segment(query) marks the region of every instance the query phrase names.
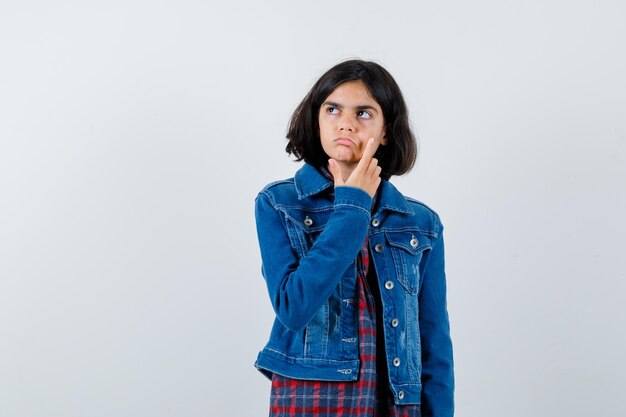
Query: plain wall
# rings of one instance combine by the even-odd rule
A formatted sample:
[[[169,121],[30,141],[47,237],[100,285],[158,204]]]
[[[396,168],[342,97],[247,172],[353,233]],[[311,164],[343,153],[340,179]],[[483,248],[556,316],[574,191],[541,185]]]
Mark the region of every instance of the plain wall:
[[[255,194],[268,182],[292,176],[299,166],[284,153],[286,122],[300,100],[324,70],[349,57],[379,61],[395,76],[405,95],[422,150],[414,172],[392,181],[407,195],[423,200],[440,214],[446,227],[448,299],[455,353],[457,417],[624,416],[625,333],[626,137],[626,7],[622,1],[499,1],[387,2],[373,1],[297,2],[127,1],[85,2],[3,1],[0,14],[0,417],[267,416],[270,384],[252,365],[268,336],[273,314],[261,275],[253,211]]]

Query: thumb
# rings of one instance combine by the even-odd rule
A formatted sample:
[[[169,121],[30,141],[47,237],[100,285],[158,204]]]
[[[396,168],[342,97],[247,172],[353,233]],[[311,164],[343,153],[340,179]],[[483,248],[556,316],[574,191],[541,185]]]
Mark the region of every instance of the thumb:
[[[343,185],[343,181],[341,173],[341,170],[338,163],[333,159],[329,159],[328,163],[329,167],[329,170],[332,175],[333,176],[335,185]]]

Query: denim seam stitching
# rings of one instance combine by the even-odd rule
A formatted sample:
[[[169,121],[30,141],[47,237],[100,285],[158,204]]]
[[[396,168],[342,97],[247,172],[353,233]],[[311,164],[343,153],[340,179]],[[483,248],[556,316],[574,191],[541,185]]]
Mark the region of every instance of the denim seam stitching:
[[[294,205],[280,204],[276,204],[277,208],[285,209],[302,210],[309,212],[317,212],[332,211],[334,207],[332,204],[320,207],[320,208],[316,207],[312,207],[304,205]]]
[[[290,356],[276,350],[266,347],[265,349],[283,357],[297,361],[303,360],[308,361],[330,362],[334,362],[335,363],[340,364],[348,362],[353,362],[359,359],[336,360],[332,359],[316,358],[301,358]]]
[[[349,207],[358,209],[362,211],[368,215],[368,217],[370,216],[370,212],[364,208],[360,206],[348,203],[337,203],[336,202],[335,207]]]

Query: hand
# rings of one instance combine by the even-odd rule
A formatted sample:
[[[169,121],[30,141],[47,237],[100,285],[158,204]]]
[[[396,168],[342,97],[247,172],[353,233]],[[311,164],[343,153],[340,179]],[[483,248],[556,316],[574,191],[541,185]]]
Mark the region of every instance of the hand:
[[[334,178],[335,187],[340,186],[351,186],[361,189],[366,192],[373,198],[381,181],[380,174],[382,169],[378,164],[378,160],[373,157],[381,141],[370,138],[367,143],[362,156],[358,164],[350,174],[346,181],[343,180],[341,169],[338,162],[333,159],[329,159],[329,169]]]

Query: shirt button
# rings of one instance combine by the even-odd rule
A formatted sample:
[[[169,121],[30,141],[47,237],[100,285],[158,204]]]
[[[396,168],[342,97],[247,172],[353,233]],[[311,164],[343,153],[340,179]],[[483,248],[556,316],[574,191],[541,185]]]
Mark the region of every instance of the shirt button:
[[[394,318],[391,322],[392,327],[396,328],[399,324],[399,320],[396,318]]]
[[[398,394],[398,399],[402,400],[403,399],[405,394],[404,395],[404,391],[399,391]]]
[[[386,281],[385,284],[385,288],[389,290],[393,289],[394,285],[395,284],[391,281]]]
[[[306,217],[304,220],[304,225],[308,227],[311,227],[309,226],[313,225],[313,220],[311,219],[307,216]]]
[[[397,367],[400,365],[400,359],[397,357],[393,359],[393,364],[396,368]]]
[[[410,240],[410,244],[413,249],[417,248],[419,244],[419,241],[414,237]]]
[[[379,243],[375,245],[374,249],[377,253],[381,253],[383,250],[383,245]]]
[[[371,222],[372,226],[374,227],[378,227],[380,224],[380,220],[377,218],[373,218]]]

